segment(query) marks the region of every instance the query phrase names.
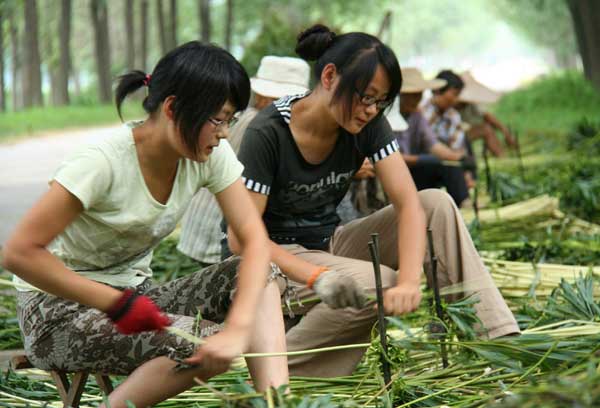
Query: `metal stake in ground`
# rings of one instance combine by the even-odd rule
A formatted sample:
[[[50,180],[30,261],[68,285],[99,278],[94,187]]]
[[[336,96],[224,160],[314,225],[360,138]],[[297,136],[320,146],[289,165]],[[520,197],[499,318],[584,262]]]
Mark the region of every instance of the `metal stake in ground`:
[[[378,234],[375,233],[371,235],[372,240],[368,244],[373,265],[375,278],[377,302],[378,324],[381,345],[383,354],[381,357],[382,368],[384,381],[387,386],[391,381],[391,375],[389,363],[387,359],[388,352],[387,343],[386,323],[384,314],[383,293],[380,268],[379,249]]]
[[[476,183],[473,189],[473,206],[475,218],[474,219],[474,227],[476,230],[478,237],[480,243],[483,242],[482,238],[481,229],[482,227],[479,216],[479,204],[478,200],[479,196],[479,183]]]
[[[484,141],[482,152],[483,157],[485,166],[486,182],[488,194],[493,197],[493,183],[490,166],[489,167],[488,155],[488,151],[487,147]]]
[[[525,182],[524,169],[521,153],[519,136],[519,132],[515,130],[513,134],[514,134],[516,145],[516,151],[519,164],[519,169],[522,181]]]
[[[443,314],[440,295],[437,272],[437,259],[434,250],[431,227],[427,229],[427,234],[430,256],[432,279],[434,294],[434,299],[436,314],[441,323],[442,336],[440,339],[440,347],[443,367],[446,368],[448,363],[445,340],[445,328],[443,325]]]
[[[477,221],[478,226],[480,222],[479,215],[479,205],[478,200],[479,192],[478,194],[479,186],[478,182],[477,184],[476,182],[474,189],[473,206],[475,218],[476,222]]]

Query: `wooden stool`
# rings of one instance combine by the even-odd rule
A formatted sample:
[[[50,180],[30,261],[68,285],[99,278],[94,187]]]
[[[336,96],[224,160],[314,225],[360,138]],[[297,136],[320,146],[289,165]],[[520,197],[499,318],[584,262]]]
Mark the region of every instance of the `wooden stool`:
[[[110,379],[108,375],[96,373],[92,373],[84,371],[71,373],[62,371],[49,371],[57,387],[61,399],[65,408],[78,408],[85,385],[89,375],[93,374],[100,389],[107,395],[113,391],[113,387]],[[23,354],[12,357],[10,365],[13,370],[35,368],[28,359],[26,355]],[[73,374],[69,382],[68,374]]]

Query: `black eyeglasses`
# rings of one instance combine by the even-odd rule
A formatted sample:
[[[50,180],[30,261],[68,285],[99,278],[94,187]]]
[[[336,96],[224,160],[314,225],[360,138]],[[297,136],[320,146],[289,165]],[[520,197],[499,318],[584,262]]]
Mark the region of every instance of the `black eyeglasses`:
[[[225,123],[230,128],[236,124],[239,118],[240,117],[236,115],[227,120],[224,120],[216,118],[208,118],[208,121],[216,127],[220,127],[224,125]]]
[[[359,98],[360,103],[368,107],[369,106],[376,105],[376,108],[380,111],[386,109],[393,101],[386,99],[377,99],[373,96],[362,94],[357,90],[355,91]]]

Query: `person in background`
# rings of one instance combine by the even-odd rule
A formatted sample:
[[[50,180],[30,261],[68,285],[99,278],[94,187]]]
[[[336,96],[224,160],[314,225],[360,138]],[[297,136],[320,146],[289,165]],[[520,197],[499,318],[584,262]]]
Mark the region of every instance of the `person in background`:
[[[374,292],[375,283],[368,245],[372,233],[379,233],[385,313],[397,316],[414,311],[420,304],[422,268],[430,275],[431,266],[426,253],[426,227],[433,229],[433,245],[439,260],[438,272],[440,287],[463,282],[474,290],[480,301],[475,307],[482,322],[482,336],[496,337],[519,331],[517,323],[477,253],[461,215],[448,194],[436,189],[417,192],[384,113],[399,93],[402,82],[400,66],[392,50],[375,37],[359,32],[336,34],[323,25],[316,25],[299,34],[296,51],[304,60],[315,61],[313,68],[315,86],[310,93],[285,97],[268,106],[257,115],[246,130],[238,156],[244,167],[245,184],[267,227],[272,261],[279,266],[286,279],[278,278],[282,293],[296,293],[300,300],[319,298],[320,302],[308,302],[291,306],[294,312],[304,317],[286,335],[288,351],[367,342],[377,317],[373,301],[365,299],[365,291]],[[361,167],[366,157],[370,160],[391,204],[372,214],[341,226],[336,208],[348,190],[351,178]],[[365,352],[365,348],[292,356],[288,358],[291,375],[331,377],[351,374]],[[228,232],[229,245],[235,254],[239,251],[237,233],[230,228]]]
[[[490,152],[497,157],[501,157],[504,153],[502,145],[496,134],[497,130],[503,134],[506,145],[510,148],[516,148],[516,142],[508,127],[501,122],[497,117],[490,112],[483,109],[482,106],[496,103],[500,96],[498,93],[487,87],[475,79],[471,73],[467,71],[461,74],[461,78],[464,82],[465,86],[459,97],[459,102],[456,107],[460,114],[466,130],[467,137],[471,142],[475,140],[482,139]]]
[[[469,195],[464,176],[464,166],[470,163],[468,157],[463,149],[453,150],[443,143],[439,141],[419,108],[424,90],[438,90],[446,85],[446,81],[442,79],[425,80],[421,72],[415,68],[402,68],[403,82],[400,95],[400,106],[389,115],[394,115],[398,112],[408,121],[408,129],[394,132],[404,159],[408,166],[416,186],[418,190],[433,188],[445,187],[448,193],[459,207],[469,203]],[[459,162],[460,166],[446,166],[441,161],[452,161]]]
[[[459,97],[465,85],[463,80],[457,74],[450,70],[442,70],[435,78],[446,80],[446,84],[442,87],[433,91],[432,97],[425,101],[422,107],[422,112],[429,125],[435,134],[438,140],[456,152],[463,153],[470,150],[461,115],[455,108],[459,101]],[[470,170],[464,172],[465,182],[468,189],[475,186],[474,172]]]
[[[36,368],[47,370],[84,371],[125,375],[126,379],[107,397],[111,408],[150,407],[194,386],[196,376],[204,381],[227,370],[232,360],[246,352],[280,352],[286,350],[278,287],[273,280],[277,267],[269,268],[270,255],[266,230],[240,177],[243,169],[228,143],[219,139],[218,127],[226,127],[236,111],[246,108],[250,94],[250,81],[244,69],[226,50],[193,40],[174,49],[161,58],[151,74],[134,70],[120,77],[115,94],[118,113],[126,96],[145,86],[148,93],[142,104],[148,118],[110,134],[97,145],[85,147],[61,164],[45,193],[19,223],[3,250],[3,266],[14,274],[18,286],[17,313],[27,355]],[[203,186],[215,194],[223,212],[242,243],[242,260],[235,258],[159,286],[152,284],[151,260],[154,248],[173,231],[195,193]],[[248,358],[247,362],[255,388],[263,391],[289,382],[286,357]],[[205,339],[200,347],[164,329],[170,326]]]
[[[256,114],[277,99],[286,95],[304,93],[308,90],[310,68],[304,60],[298,58],[274,56],[265,56],[261,60],[256,76],[250,79],[253,96],[253,106],[246,109],[241,115],[226,136],[234,151],[237,155],[245,130]],[[197,193],[183,218],[179,243],[177,249],[184,254],[196,260],[202,266],[207,266],[219,262],[221,258],[221,243],[223,236],[221,225],[223,218],[222,213],[215,198],[208,190],[203,188]],[[228,128],[221,131],[227,132]]]

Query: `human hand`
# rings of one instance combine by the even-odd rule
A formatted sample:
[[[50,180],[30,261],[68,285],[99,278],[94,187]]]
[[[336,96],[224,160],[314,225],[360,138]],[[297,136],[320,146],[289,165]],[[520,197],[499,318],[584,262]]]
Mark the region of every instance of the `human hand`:
[[[365,159],[359,170],[355,173],[353,177],[360,180],[362,179],[366,179],[375,177],[375,172],[373,164],[367,159]]]
[[[127,289],[112,307],[106,312],[108,316],[113,322],[120,333],[125,334],[134,334],[146,331],[161,330],[170,325],[171,323],[169,319],[158,307],[151,299],[146,296],[137,294],[132,289]]]
[[[330,270],[326,270],[318,276],[313,285],[313,289],[323,302],[334,309],[347,307],[351,307],[359,309],[364,307],[366,299],[364,291],[352,277],[344,275],[336,271]]]
[[[183,361],[188,364],[200,365],[204,369],[212,376],[227,371],[234,359],[246,351],[249,339],[249,332],[248,330],[226,326],[224,330],[214,335],[207,338],[203,344],[198,347],[193,355]]]
[[[384,310],[386,314],[395,316],[405,314],[413,311],[417,309],[421,300],[421,295],[420,284],[403,283],[388,289],[384,292]]]

